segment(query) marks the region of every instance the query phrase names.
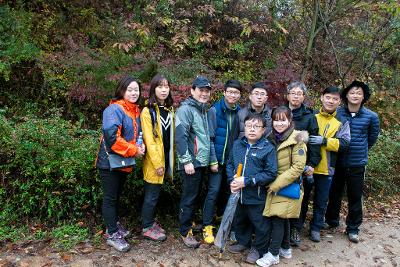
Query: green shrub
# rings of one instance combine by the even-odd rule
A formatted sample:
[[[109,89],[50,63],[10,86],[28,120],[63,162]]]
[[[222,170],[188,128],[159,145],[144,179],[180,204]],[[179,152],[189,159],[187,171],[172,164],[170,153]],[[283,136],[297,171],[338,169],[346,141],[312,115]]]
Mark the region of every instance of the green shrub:
[[[367,193],[373,196],[376,195],[384,195],[382,196],[393,194],[400,192],[400,181],[399,177],[400,169],[400,127],[398,125],[389,130],[382,130],[381,134],[375,146],[371,150],[369,154],[369,162],[367,166],[366,177],[366,183]]]
[[[41,117],[29,114],[23,117],[15,117],[11,120],[5,116],[6,110],[0,110],[0,177],[2,177],[0,189],[0,202],[2,206],[0,213],[0,221],[5,225],[23,220],[34,222],[38,220],[45,225],[53,225],[66,220],[84,220],[89,224],[98,223],[100,216],[100,206],[102,198],[98,173],[93,164],[98,150],[100,133],[96,131],[83,129],[79,122],[75,123],[62,119],[57,110],[50,110]],[[142,163],[138,159],[136,168],[127,180],[121,200],[121,213],[130,217],[130,221],[138,221],[137,211],[140,211],[143,194]],[[165,186],[161,197],[166,201],[162,202],[160,210],[166,213],[175,213],[173,202],[178,204],[180,188],[168,181]]]
[[[58,112],[52,109],[44,120],[31,115],[24,117],[18,122],[12,122],[0,114],[0,129],[2,138],[0,139],[1,161],[0,172],[3,178],[3,185],[0,194],[0,201],[3,206],[0,212],[0,219],[12,220],[18,218],[30,216],[45,219],[50,217],[54,221],[61,218],[83,216],[86,208],[96,206],[99,196],[99,190],[93,165],[97,150],[99,134],[97,131],[85,130],[77,123],[73,123],[63,120]]]
[[[208,71],[207,67],[200,62],[196,59],[187,59],[173,65],[164,66],[160,66],[160,72],[164,74],[172,84],[179,85],[185,85],[190,84],[196,75],[203,74]]]
[[[34,43],[30,42],[31,22],[31,16],[28,12],[21,10],[13,10],[7,5],[0,6],[0,77],[2,76],[5,80],[9,79],[11,68],[13,65],[21,62],[34,60],[39,53],[39,50]]]

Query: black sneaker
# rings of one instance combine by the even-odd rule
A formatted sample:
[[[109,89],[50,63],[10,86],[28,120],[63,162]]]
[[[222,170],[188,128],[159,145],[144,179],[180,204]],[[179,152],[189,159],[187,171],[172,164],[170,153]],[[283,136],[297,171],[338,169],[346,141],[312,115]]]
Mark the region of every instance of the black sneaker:
[[[297,247],[300,246],[301,240],[300,236],[300,232],[295,228],[293,228],[292,230],[291,228],[290,239],[290,245],[293,246]]]

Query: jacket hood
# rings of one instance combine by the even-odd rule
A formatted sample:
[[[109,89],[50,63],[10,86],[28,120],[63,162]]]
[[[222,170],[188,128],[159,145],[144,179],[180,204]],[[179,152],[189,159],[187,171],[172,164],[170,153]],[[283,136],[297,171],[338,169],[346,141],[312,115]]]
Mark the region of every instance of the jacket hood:
[[[254,148],[260,148],[264,147],[267,143],[268,141],[265,137],[261,137],[254,145],[251,146]],[[240,140],[243,145],[250,146],[250,144],[249,144],[247,139],[244,135]]]
[[[359,87],[363,90],[364,94],[364,98],[362,102],[362,105],[369,100],[371,93],[368,85],[360,81],[354,80],[352,83],[342,90],[341,95],[342,100],[347,106],[347,94],[351,88],[355,87]]]
[[[328,113],[324,111],[323,111],[322,107],[319,111],[319,115],[320,114],[325,117],[335,117],[337,113],[337,109],[336,111],[332,113]]]
[[[222,97],[219,102],[221,102],[221,106],[226,112],[226,110],[231,111],[236,111],[240,110],[240,106],[238,104],[234,104],[236,105],[232,108],[227,105],[225,99],[225,97]]]
[[[313,110],[311,108],[307,107],[303,104],[301,104],[301,106],[299,108],[292,110],[293,117],[294,119],[298,119],[308,114],[312,114],[313,112]]]
[[[112,100],[110,101],[110,105],[113,104],[117,104],[123,107],[124,109],[129,111],[138,113],[139,111],[139,106],[136,104],[130,103],[130,102],[123,99],[120,99],[116,100]]]
[[[195,107],[202,112],[206,112],[209,108],[209,105],[206,103],[201,103],[196,100],[191,96],[189,97],[181,103],[181,106],[187,105]]]
[[[271,110],[267,104],[266,105],[265,103],[264,108],[262,112],[263,115],[266,114],[270,113],[270,109]],[[254,110],[251,106],[251,104],[252,103],[248,102],[247,107],[249,111],[254,112]]]
[[[299,143],[303,143],[307,144],[309,139],[309,133],[306,131],[299,131],[295,137],[296,142]]]

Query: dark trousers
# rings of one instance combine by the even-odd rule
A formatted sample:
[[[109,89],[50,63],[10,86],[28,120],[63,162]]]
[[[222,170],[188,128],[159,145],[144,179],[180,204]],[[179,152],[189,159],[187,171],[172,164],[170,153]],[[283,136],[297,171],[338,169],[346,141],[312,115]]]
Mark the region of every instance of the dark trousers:
[[[289,249],[290,247],[290,229],[289,220],[275,216],[271,216],[273,217],[267,217],[267,221],[269,225],[270,231],[270,237],[271,237],[268,250],[272,255],[277,256],[281,247],[285,249]]]
[[[151,227],[154,223],[155,219],[154,213],[155,215],[155,208],[157,204],[159,197],[161,189],[161,184],[153,184],[146,182],[145,181],[144,188],[145,193],[143,202],[141,215],[142,217],[142,227],[145,228]]]
[[[228,180],[226,172],[226,167],[225,165],[221,166],[220,164],[220,167],[224,169],[222,169],[222,174],[221,185],[217,201],[217,210],[216,212],[217,216],[222,216],[224,212],[229,199],[231,194],[230,185],[228,182]]]
[[[192,225],[192,221],[194,213],[194,208],[196,201],[198,197],[202,182],[202,178],[205,174],[208,168],[205,167],[201,167],[199,168],[195,168],[195,174],[191,175],[186,174],[184,170],[180,171],[180,175],[182,179],[182,189],[183,191],[181,196],[179,212],[179,220],[180,226],[179,231],[182,236],[186,236],[190,229]]]
[[[319,231],[323,228],[324,222],[324,218],[328,203],[330,186],[331,186],[332,177],[330,176],[318,174],[314,174],[314,183],[312,184],[308,183],[307,179],[304,180],[304,196],[303,198],[301,212],[299,220],[300,230],[304,224],[306,216],[308,209],[308,205],[310,198],[312,190],[314,189],[313,202],[313,217],[310,223],[310,231]]]
[[[345,184],[346,188],[348,201],[348,214],[346,220],[347,229],[346,229],[347,233],[354,233],[358,234],[360,225],[361,225],[363,217],[362,206],[362,199],[365,171],[365,167],[358,167],[348,168],[336,167],[335,173],[329,195],[329,202],[325,218],[327,223],[332,226],[339,226],[339,218],[343,194]]]
[[[267,221],[267,217],[262,216],[265,204],[249,205],[241,204],[239,199],[239,203],[237,205],[235,215],[235,234],[238,244],[248,247],[252,247],[256,248],[261,255],[266,254],[268,247],[268,243],[270,231],[270,225]],[[255,235],[254,241],[252,238],[253,232]]]
[[[103,193],[102,214],[104,220],[109,234],[112,234],[117,231],[117,222],[119,221],[118,212],[119,201],[128,173],[119,171],[113,171],[101,169],[99,171],[101,179]]]
[[[218,202],[220,197],[221,191],[225,189],[227,182],[226,175],[225,166],[219,166],[219,169],[217,173],[211,172],[209,174],[208,181],[207,194],[204,202],[203,213],[203,226],[212,225],[215,212],[215,208]],[[230,190],[229,192],[228,199],[230,195]],[[226,199],[225,206],[226,206],[227,199]]]

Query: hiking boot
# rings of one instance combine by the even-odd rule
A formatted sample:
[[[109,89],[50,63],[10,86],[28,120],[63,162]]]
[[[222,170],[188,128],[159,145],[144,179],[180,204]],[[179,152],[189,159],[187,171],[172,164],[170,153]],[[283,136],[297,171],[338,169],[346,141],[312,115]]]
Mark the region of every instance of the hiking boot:
[[[235,244],[233,245],[228,246],[228,251],[234,254],[237,254],[242,252],[248,248],[240,244]]]
[[[163,241],[167,238],[165,234],[160,232],[152,226],[151,227],[143,229],[142,232],[143,237],[149,239],[156,241]]]
[[[257,263],[256,262],[260,257],[260,255],[257,249],[253,247],[251,247],[249,252],[247,256],[245,261],[248,263],[253,264]]]
[[[214,239],[213,230],[214,227],[210,225],[206,226],[205,227],[203,230],[203,238],[205,242],[209,244],[213,244],[214,243]]]
[[[297,247],[300,246],[301,240],[300,236],[300,232],[295,228],[293,228],[292,230],[291,228],[290,237],[290,245],[293,246]]]
[[[156,222],[153,223],[153,228],[162,233],[165,234],[166,232],[161,226],[161,225]]]
[[[354,242],[352,243],[357,243],[359,242],[359,238],[358,234],[354,233],[348,233],[348,237],[349,241]]]
[[[262,267],[266,267],[274,265],[279,264],[279,255],[275,256],[269,252],[265,254],[264,255],[264,256],[256,261],[257,265]]]
[[[314,242],[320,242],[321,240],[320,236],[320,232],[318,231],[311,231],[310,234],[310,240]]]
[[[128,230],[119,222],[117,222],[117,226],[118,232],[123,236],[121,237],[126,238],[130,237],[131,234],[129,230]]]
[[[130,245],[129,244],[117,230],[116,232],[111,235],[107,234],[106,234],[107,236],[106,243],[111,246],[115,248],[117,251],[124,252],[128,251],[130,249]]]
[[[190,248],[198,248],[200,246],[200,242],[199,242],[194,238],[192,230],[189,230],[189,231],[186,236],[187,237],[183,236],[182,235],[182,239],[185,245]]]
[[[282,258],[288,259],[292,258],[292,252],[291,248],[288,249],[280,248],[279,252],[279,256],[284,257]]]

